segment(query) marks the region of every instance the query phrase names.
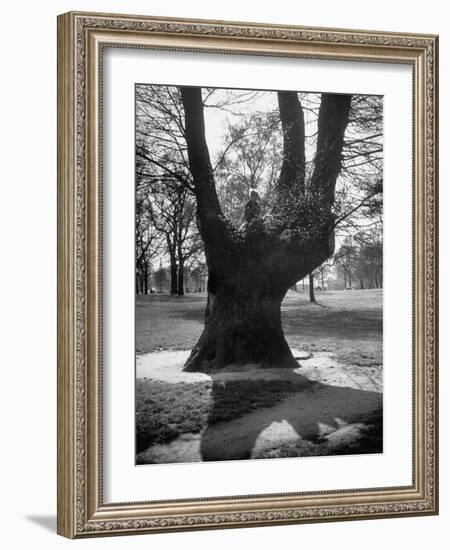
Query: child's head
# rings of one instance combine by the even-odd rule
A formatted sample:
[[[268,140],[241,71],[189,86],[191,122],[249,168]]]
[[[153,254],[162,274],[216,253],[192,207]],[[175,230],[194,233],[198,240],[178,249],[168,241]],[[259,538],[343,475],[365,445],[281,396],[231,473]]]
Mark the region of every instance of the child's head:
[[[254,201],[259,200],[259,195],[253,188],[250,192],[250,199]]]

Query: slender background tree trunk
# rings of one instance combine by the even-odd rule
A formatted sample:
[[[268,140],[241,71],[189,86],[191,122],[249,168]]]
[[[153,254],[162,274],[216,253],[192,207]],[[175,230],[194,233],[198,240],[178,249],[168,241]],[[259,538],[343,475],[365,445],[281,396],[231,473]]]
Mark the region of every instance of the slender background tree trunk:
[[[176,258],[176,256],[171,254],[170,259],[170,293],[175,296],[178,292],[178,268]]]
[[[310,302],[315,303],[316,303],[314,288],[314,276],[311,272],[309,275],[309,294]]]
[[[182,259],[179,259],[178,264],[178,279],[177,292],[178,296],[183,296],[184,294],[184,264]]]

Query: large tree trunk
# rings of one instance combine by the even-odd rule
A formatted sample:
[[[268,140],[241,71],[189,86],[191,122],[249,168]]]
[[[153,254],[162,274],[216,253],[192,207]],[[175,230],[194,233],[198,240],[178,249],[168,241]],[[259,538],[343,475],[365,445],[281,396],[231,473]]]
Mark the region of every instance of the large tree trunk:
[[[272,284],[269,276],[261,276],[260,267],[256,264],[237,274],[230,271],[227,278],[218,278],[214,273],[210,273],[208,281],[208,300],[205,315],[205,327],[185,366],[185,370],[204,371],[220,369],[230,364],[242,365],[247,364],[257,364],[264,367],[294,367],[298,366],[284,337],[281,321],[281,303],[285,292],[275,289],[268,291]]]
[[[198,226],[205,246],[206,262],[209,270],[208,287],[208,300],[205,316],[205,327],[185,366],[190,371],[219,369],[231,364],[241,365],[250,363],[273,367],[295,367],[296,363],[284,336],[281,324],[281,303],[288,289],[323,263],[334,252],[334,222],[332,212],[336,179],[340,171],[343,140],[352,96],[323,94],[318,123],[318,141],[314,170],[310,183],[309,206],[305,209],[304,121],[302,108],[296,93],[280,91],[278,95],[284,143],[283,163],[276,191],[275,227],[267,229],[259,218],[250,222],[244,231],[238,231],[223,215],[218,198],[206,140],[201,88],[181,87],[181,92],[185,115],[185,131],[189,162],[196,194]]]
[[[292,368],[298,366],[284,336],[281,321],[281,303],[286,293],[296,281],[304,277],[313,269],[322,263],[332,252],[328,238],[307,246],[294,263],[291,249],[281,247],[277,238],[272,243],[259,228],[255,227],[247,236],[247,241],[238,246],[236,251],[221,255],[220,262],[214,257],[208,256],[211,267],[208,278],[208,299],[205,314],[205,327],[185,366],[185,370],[194,371],[206,371],[220,369],[231,364],[238,365],[257,364],[263,367]]]
[[[230,364],[242,365],[247,364],[257,364],[261,366],[294,367],[298,366],[286,341],[282,330],[280,310],[281,301],[267,296],[262,300],[253,295],[247,295],[246,300],[238,302],[224,290],[219,292],[213,297],[209,297],[209,318],[205,323],[205,328],[199,340],[193,350],[185,366],[185,370],[199,371],[208,371],[222,368]]]

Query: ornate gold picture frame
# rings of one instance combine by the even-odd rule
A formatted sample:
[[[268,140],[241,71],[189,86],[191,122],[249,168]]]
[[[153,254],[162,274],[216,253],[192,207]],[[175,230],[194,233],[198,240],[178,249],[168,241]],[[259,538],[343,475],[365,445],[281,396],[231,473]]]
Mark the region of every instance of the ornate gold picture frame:
[[[229,22],[70,12],[58,17],[58,533],[69,538],[174,531],[425,515],[438,514],[437,317],[437,126],[438,104],[438,36]],[[233,54],[282,58],[402,64],[412,67],[412,120],[413,136],[411,196],[405,199],[412,201],[413,300],[412,359],[412,484],[405,486],[368,487],[280,493],[154,500],[150,486],[146,502],[105,502],[103,468],[103,324],[102,195],[103,185],[102,120],[103,55],[105,48],[133,48],[222,55]]]

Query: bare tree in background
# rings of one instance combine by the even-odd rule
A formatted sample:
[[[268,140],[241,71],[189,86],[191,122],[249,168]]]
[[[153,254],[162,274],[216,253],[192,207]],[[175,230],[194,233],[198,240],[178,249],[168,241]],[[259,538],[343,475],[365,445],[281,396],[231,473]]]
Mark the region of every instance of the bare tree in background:
[[[149,290],[149,282],[152,269],[152,260],[159,254],[161,247],[161,240],[159,235],[151,223],[150,212],[144,199],[138,195],[136,202],[135,230],[136,244],[135,254],[136,272],[136,278],[135,289],[137,294],[148,294]]]
[[[172,87],[146,86],[138,86],[136,91],[138,108],[137,121],[136,163],[137,173],[137,196],[144,196],[146,208],[145,219],[163,237],[170,262],[170,284],[171,294],[184,295],[184,282],[185,264],[203,245],[196,227],[196,213],[191,176],[188,165],[181,100],[178,90]]]

